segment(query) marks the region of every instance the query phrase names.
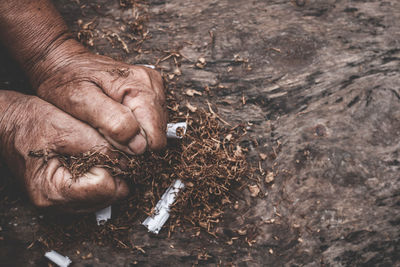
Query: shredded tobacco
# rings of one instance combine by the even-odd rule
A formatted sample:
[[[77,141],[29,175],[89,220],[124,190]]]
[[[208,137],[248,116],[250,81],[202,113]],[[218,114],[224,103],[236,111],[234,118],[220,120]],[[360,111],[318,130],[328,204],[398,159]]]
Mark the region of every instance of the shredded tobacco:
[[[216,225],[222,221],[224,212],[228,206],[235,207],[238,199],[237,192],[247,186],[248,179],[252,178],[253,169],[248,165],[244,154],[246,150],[239,145],[240,140],[246,133],[244,125],[232,126],[225,121],[213,110],[207,101],[206,110],[189,104],[180,105],[170,90],[168,96],[169,122],[187,122],[188,127],[185,136],[182,129],[178,129],[178,135],[183,134],[183,139],[170,139],[165,149],[158,152],[147,152],[143,155],[131,156],[119,151],[104,152],[104,148],[96,148],[83,154],[71,156],[57,155],[48,151],[31,151],[30,156],[43,158],[44,162],[53,157],[58,157],[63,165],[70,170],[73,180],[86,178],[85,174],[94,166],[105,168],[114,176],[126,180],[130,188],[130,196],[113,207],[113,218],[103,226],[97,227],[94,217],[89,215],[66,216],[46,215],[47,219],[42,221],[39,237],[32,245],[38,243],[47,248],[56,249],[78,240],[93,242],[100,244],[112,243],[118,249],[143,250],[132,242],[131,229],[153,212],[154,208],[164,192],[177,179],[183,180],[186,189],[181,190],[172,208],[170,218],[159,235],[172,234],[178,227],[182,231],[193,231],[197,237],[201,229],[216,237]],[[145,24],[149,20],[146,1],[132,0],[120,0],[120,7],[132,9],[134,19],[126,22],[123,35],[102,29],[97,29],[97,23],[95,19],[88,22],[78,21],[79,28],[78,39],[88,46],[94,46],[94,40],[100,36],[96,30],[105,33],[104,38],[108,39],[113,47],[119,47],[126,52],[131,51],[141,54],[143,42],[151,37]],[[182,57],[178,50],[163,51],[162,57],[158,59],[154,65],[169,60],[175,65],[173,73],[163,73],[167,89],[175,88],[177,77],[181,76],[180,63]],[[108,70],[112,74],[122,78],[128,74],[123,70]],[[186,93],[191,97],[203,94],[195,89]],[[205,93],[209,93],[209,88],[205,87]],[[129,49],[125,41],[129,41]]]
[[[147,152],[143,155],[131,156],[117,151],[113,151],[115,155],[111,156],[105,154],[98,148],[83,154],[72,156],[58,156],[63,164],[68,168],[73,175],[72,179],[85,179],[84,174],[91,168],[95,166],[108,169],[112,175],[126,180],[130,186],[131,194],[125,205],[123,203],[120,209],[126,209],[127,217],[122,216],[119,221],[124,225],[133,216],[143,218],[152,214],[154,207],[165,191],[177,178],[185,183],[185,189],[180,192],[171,210],[171,216],[169,220],[169,235],[176,228],[186,222],[185,227],[191,227],[201,228],[210,234],[215,235],[215,225],[219,223],[227,206],[234,203],[237,199],[233,192],[244,184],[251,172],[248,164],[245,159],[244,150],[239,144],[239,140],[246,134],[244,127],[240,126],[231,127],[220,123],[217,115],[202,109],[198,109],[194,112],[190,112],[186,106],[182,107],[170,97],[169,101],[170,121],[175,122],[187,121],[188,126],[186,133],[182,139],[169,139],[165,150],[158,152]],[[32,152],[31,154],[37,156],[45,155],[45,153]]]
[[[183,221],[189,222],[193,225],[202,227],[210,231],[213,224],[218,223],[225,205],[232,202],[231,190],[241,185],[242,179],[248,175],[248,166],[241,148],[238,143],[239,139],[246,133],[243,127],[221,127],[216,115],[200,109],[193,113],[189,113],[186,107],[181,108],[174,102],[175,111],[171,110],[173,122],[187,121],[188,127],[186,134],[183,139],[175,140],[170,140],[166,149],[160,152],[148,152],[143,155],[135,156],[129,156],[121,152],[115,157],[111,157],[97,150],[88,152],[77,156],[62,156],[62,162],[71,172],[74,179],[78,179],[91,168],[95,166],[106,168],[114,175],[129,181],[133,190],[140,188],[139,192],[134,193],[135,199],[132,199],[138,209],[149,215],[157,202],[166,189],[174,180],[179,179],[185,183],[185,190],[178,195],[177,200],[172,208],[172,216],[176,223]]]

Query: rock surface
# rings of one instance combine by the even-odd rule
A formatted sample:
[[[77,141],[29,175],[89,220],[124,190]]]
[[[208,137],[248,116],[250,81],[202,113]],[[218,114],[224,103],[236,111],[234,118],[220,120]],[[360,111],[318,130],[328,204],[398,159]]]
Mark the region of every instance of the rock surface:
[[[204,107],[207,100],[223,119],[232,124],[245,123],[248,127],[248,134],[242,145],[249,149],[248,160],[257,166],[259,161],[263,172],[273,173],[273,180],[261,181],[260,198],[253,198],[245,189],[236,210],[229,210],[219,230],[221,237],[216,239],[207,236],[193,237],[191,233],[178,233],[169,238],[165,235],[153,236],[137,225],[131,229],[133,243],[146,252],[130,252],[79,241],[65,246],[64,254],[70,256],[76,266],[130,266],[136,264],[148,266],[164,266],[201,264],[213,266],[217,264],[243,266],[392,266],[400,263],[400,177],[400,2],[396,0],[382,1],[374,0],[276,1],[212,0],[195,1],[175,0],[148,0],[148,28],[151,38],[143,41],[141,53],[137,53],[138,43],[126,32],[134,15],[131,8],[122,8],[117,1],[63,1],[55,3],[74,33],[82,29],[76,21],[81,18],[83,24],[93,21],[93,51],[111,56],[129,63],[154,64],[160,59],[159,65],[165,73],[174,73],[175,92],[182,102]],[[16,193],[12,194],[3,190],[1,216],[0,264],[17,265],[45,265],[40,248],[26,248],[34,241],[40,224],[39,213]],[[13,89],[26,88],[26,82],[3,51],[0,67],[0,88]],[[114,38],[106,39],[116,32],[126,44],[129,52]],[[77,249],[90,252],[94,255],[85,259],[75,253]],[[184,96],[186,88],[201,92],[202,96]],[[260,153],[267,155],[265,160],[260,159]],[[242,233],[247,237],[237,239]],[[8,176],[4,170],[2,176]]]

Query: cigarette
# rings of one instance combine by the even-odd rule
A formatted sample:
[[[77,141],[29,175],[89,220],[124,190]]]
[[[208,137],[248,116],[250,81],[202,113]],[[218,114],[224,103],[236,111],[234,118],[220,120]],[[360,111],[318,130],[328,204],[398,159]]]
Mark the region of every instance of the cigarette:
[[[185,134],[186,134],[187,124],[186,122],[179,122],[177,123],[168,123],[167,126],[167,134],[166,132],[167,138],[179,139],[182,139]]]
[[[186,134],[187,124],[186,122],[180,122],[176,123],[168,123],[167,126],[167,133],[166,131],[167,138],[176,139],[182,139],[184,134]],[[96,212],[96,220],[98,225],[104,225],[111,217],[111,206],[110,206]],[[169,215],[170,214],[168,214],[165,220],[165,221],[168,219]],[[159,227],[161,228],[162,226],[165,222]],[[177,181],[181,183],[178,179]]]
[[[185,187],[182,181],[178,179],[174,181],[174,182],[166,191],[156,205],[155,210],[152,216],[147,217],[145,221],[142,223],[149,231],[153,233],[158,234],[162,227],[168,219],[170,215],[170,207],[174,202],[179,191]]]
[[[62,255],[53,250],[50,251],[45,253],[45,257],[52,261],[54,263],[61,267],[67,267],[73,262],[68,258],[70,257],[64,256]]]
[[[98,225],[104,225],[111,217],[111,206],[109,206],[105,208],[96,212],[96,220]]]
[[[173,185],[170,186],[159,201],[156,206],[154,215],[152,217],[148,217],[143,223],[149,230],[151,232],[158,234],[158,233],[169,217],[169,209],[170,205],[174,203],[177,194],[181,188],[184,188],[184,184],[180,180],[176,180]],[[180,122],[176,123],[168,123],[167,126],[167,133],[166,131],[167,138],[178,139],[182,139],[185,134],[186,134],[187,124],[186,122]],[[96,220],[98,225],[104,225],[111,217],[111,205],[105,208],[96,212]]]

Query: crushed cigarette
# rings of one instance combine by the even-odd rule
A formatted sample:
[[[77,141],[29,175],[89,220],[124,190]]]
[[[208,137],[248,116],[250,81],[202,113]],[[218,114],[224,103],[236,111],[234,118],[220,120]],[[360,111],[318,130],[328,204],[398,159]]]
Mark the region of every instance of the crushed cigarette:
[[[152,216],[147,217],[145,221],[142,223],[149,231],[153,233],[158,234],[162,227],[168,219],[170,215],[170,207],[174,202],[179,191],[185,187],[181,180],[175,180],[173,184],[166,191],[156,205],[155,210]]]
[[[105,208],[96,212],[96,216],[97,224],[100,225],[104,225],[111,217],[111,206],[109,206]]]
[[[166,132],[167,138],[182,139],[185,134],[186,134],[187,124],[186,122],[181,122],[177,123],[168,123],[167,126],[167,134]]]
[[[53,250],[46,252],[44,256],[56,264],[61,267],[67,267],[73,262],[68,258],[70,257],[64,256],[62,255]]]

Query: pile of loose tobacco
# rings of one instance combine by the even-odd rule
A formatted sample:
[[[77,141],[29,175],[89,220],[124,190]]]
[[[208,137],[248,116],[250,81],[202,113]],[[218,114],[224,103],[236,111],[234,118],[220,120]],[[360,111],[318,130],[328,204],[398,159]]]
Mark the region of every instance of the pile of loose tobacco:
[[[131,200],[135,205],[137,209],[149,215],[165,190],[174,180],[179,179],[185,183],[185,189],[178,196],[177,200],[172,208],[172,220],[170,224],[173,229],[181,221],[186,221],[196,226],[200,226],[210,231],[212,224],[218,223],[223,211],[224,205],[232,202],[232,189],[241,185],[240,180],[248,175],[248,167],[242,149],[238,144],[239,139],[245,134],[244,128],[239,126],[235,127],[222,127],[215,114],[200,109],[191,113],[186,107],[182,108],[175,101],[169,106],[171,122],[187,121],[188,125],[187,132],[183,139],[175,140],[170,139],[166,149],[160,152],[149,152],[139,156],[130,156],[120,153],[120,159],[107,156],[99,152],[89,152],[79,156],[62,158],[65,164],[76,177],[82,174],[95,165],[109,169],[114,175],[126,179],[131,185],[132,196]]]
[[[190,111],[187,107],[181,107],[175,100],[170,97],[169,102],[169,122],[177,122],[186,121],[188,125],[186,135],[181,139],[169,139],[167,146],[162,152],[147,152],[143,155],[131,156],[118,152],[118,156],[111,157],[97,151],[93,151],[80,155],[67,157],[59,156],[65,166],[69,168],[74,177],[79,177],[93,166],[98,166],[108,169],[115,176],[125,179],[129,184],[131,193],[128,199],[118,204],[113,206],[113,219],[103,227],[93,227],[95,220],[86,218],[74,219],[69,224],[63,219],[54,218],[43,222],[40,241],[46,247],[56,248],[62,246],[71,241],[80,240],[95,241],[100,244],[112,242],[116,247],[128,249],[136,249],[127,233],[147,216],[151,214],[156,204],[166,190],[174,180],[179,179],[185,183],[185,189],[180,192],[171,210],[171,216],[162,232],[170,234],[178,227],[199,233],[200,228],[215,236],[215,225],[220,222],[225,208],[234,204],[237,199],[234,192],[239,192],[241,186],[244,186],[251,171],[246,161],[243,149],[239,145],[240,138],[247,133],[242,125],[233,127],[221,123],[214,112],[200,109]]]

